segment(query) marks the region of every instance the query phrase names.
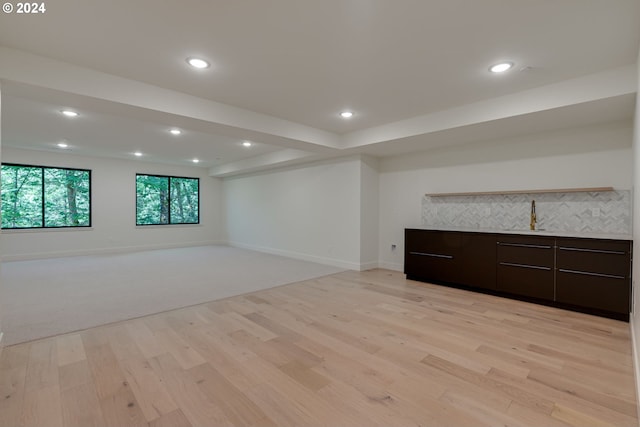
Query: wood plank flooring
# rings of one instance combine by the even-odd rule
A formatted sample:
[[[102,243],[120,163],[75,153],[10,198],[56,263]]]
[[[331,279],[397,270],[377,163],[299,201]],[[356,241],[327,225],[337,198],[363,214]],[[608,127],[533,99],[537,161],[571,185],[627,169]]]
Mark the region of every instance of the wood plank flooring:
[[[149,426],[153,427],[252,426],[638,426],[629,327],[627,323],[438,286],[405,280],[403,274],[380,269],[363,272],[345,272],[317,279],[8,347],[0,354],[0,426]]]

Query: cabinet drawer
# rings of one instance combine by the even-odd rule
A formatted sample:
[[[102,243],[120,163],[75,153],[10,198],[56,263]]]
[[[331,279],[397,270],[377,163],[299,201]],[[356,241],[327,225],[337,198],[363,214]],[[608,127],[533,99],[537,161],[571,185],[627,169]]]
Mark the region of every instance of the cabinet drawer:
[[[435,255],[418,252],[409,252],[405,257],[405,274],[427,280],[450,282],[456,282],[458,273],[457,262],[453,256],[445,255]]]
[[[405,274],[427,280],[457,283],[459,275],[459,260],[461,251],[462,233],[430,230],[406,229],[405,234]]]
[[[556,285],[556,301],[579,306],[604,310],[625,314],[629,314],[630,288],[630,278],[624,278],[606,277],[566,271],[560,269],[556,273],[557,284]]]
[[[556,242],[558,246],[565,247],[589,249],[595,250],[624,252],[629,253],[631,246],[631,241],[621,240],[591,239],[585,238],[557,238]]]
[[[501,236],[497,244],[497,290],[513,294],[549,300],[554,300],[554,250],[555,238],[519,236]]]
[[[513,294],[549,300],[553,300],[554,296],[554,273],[552,267],[531,266],[523,264],[519,264],[499,263],[497,270],[497,289],[501,291]]]
[[[498,264],[504,263],[533,266],[550,267],[554,267],[554,239],[542,238],[515,238],[511,236],[505,238],[501,237],[497,243],[497,256]]]
[[[462,239],[462,233],[454,232],[449,232],[426,230],[416,230],[412,229],[405,232],[405,250],[408,252],[417,252],[438,255],[443,255],[456,257],[460,251]]]
[[[582,272],[598,273],[607,276],[618,276],[626,278],[630,277],[630,243],[619,241],[596,241],[573,239],[558,239],[557,246],[557,254],[556,265],[558,269]]]

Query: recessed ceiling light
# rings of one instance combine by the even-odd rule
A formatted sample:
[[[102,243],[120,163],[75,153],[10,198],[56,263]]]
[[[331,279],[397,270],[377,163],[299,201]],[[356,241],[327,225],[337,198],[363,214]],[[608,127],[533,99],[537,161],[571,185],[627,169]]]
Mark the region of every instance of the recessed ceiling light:
[[[510,69],[514,66],[514,62],[503,62],[491,66],[488,70],[494,73],[501,73],[506,71]]]
[[[202,69],[208,68],[211,65],[206,60],[199,58],[193,57],[189,57],[191,58],[187,58],[187,63],[193,67],[195,68]]]
[[[199,163],[200,161],[199,159],[195,158],[191,161],[194,163]]]
[[[77,112],[70,110],[62,110],[61,113],[66,116],[69,117],[77,117],[79,114]]]
[[[68,144],[64,142],[61,142],[56,145],[60,148],[68,148]]]
[[[252,145],[253,144],[249,141],[245,141],[241,144],[245,147],[251,147]]]
[[[133,156],[139,157],[143,155],[142,152],[137,151],[133,153],[135,155]]]
[[[352,117],[353,117],[354,113],[351,111],[344,111],[340,113],[340,117],[345,118],[343,119],[348,119]]]
[[[183,132],[181,130],[176,128],[173,128],[169,130],[170,133],[174,135],[179,135]]]

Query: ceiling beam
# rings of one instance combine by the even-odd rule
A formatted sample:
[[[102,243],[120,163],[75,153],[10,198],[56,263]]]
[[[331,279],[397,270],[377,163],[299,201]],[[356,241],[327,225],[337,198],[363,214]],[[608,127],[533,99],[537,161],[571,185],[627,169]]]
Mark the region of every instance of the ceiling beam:
[[[221,178],[241,174],[256,172],[277,167],[282,167],[305,162],[317,160],[325,156],[300,150],[290,149],[286,149],[233,162],[228,163],[210,168],[209,173],[210,176]]]
[[[225,135],[242,137],[246,132],[247,139],[277,145],[290,146],[291,141],[297,142],[299,148],[340,148],[340,137],[333,133],[289,121],[155,86],[55,60],[0,46],[0,79],[79,95],[158,112],[171,114],[208,123],[210,130]]]
[[[442,131],[530,114],[600,100],[637,93],[637,74],[635,65],[629,65],[599,73],[572,79],[508,95],[502,96],[391,123],[345,134],[341,142],[342,148],[353,148],[430,134]]]

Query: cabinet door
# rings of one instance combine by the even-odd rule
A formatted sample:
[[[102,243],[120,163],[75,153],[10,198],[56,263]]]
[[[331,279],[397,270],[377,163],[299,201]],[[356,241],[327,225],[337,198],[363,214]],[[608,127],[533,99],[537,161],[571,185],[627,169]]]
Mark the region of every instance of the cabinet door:
[[[497,239],[496,235],[488,233],[464,233],[462,239],[462,246],[460,268],[460,283],[469,286],[492,290],[496,290],[496,243]]]
[[[631,243],[627,241],[599,240],[584,239],[558,239],[557,246],[556,277],[556,301],[583,307],[609,311],[624,314],[629,314],[631,288]]]
[[[554,300],[554,250],[555,238],[513,235],[515,236],[500,236],[497,243],[497,289],[504,292],[524,296],[550,300]]]
[[[442,231],[407,229],[405,233],[405,272],[408,276],[428,280],[458,283],[458,276],[459,272],[457,267],[459,260],[461,244],[461,233]]]

